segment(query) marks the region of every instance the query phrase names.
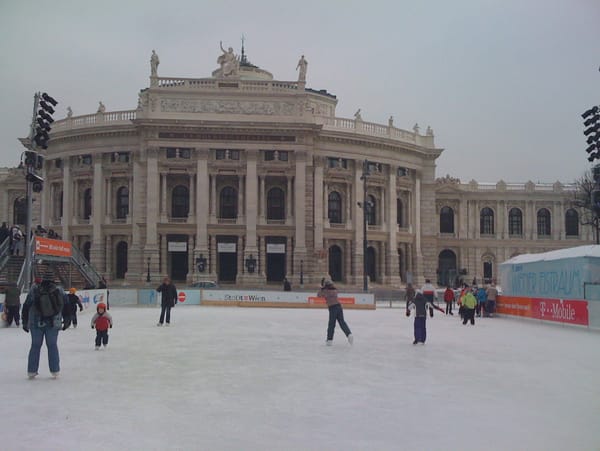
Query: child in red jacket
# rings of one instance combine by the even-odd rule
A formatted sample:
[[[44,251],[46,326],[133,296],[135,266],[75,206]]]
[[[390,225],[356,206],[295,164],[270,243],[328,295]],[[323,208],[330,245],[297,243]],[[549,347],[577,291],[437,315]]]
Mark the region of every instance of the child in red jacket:
[[[112,327],[112,318],[110,314],[106,310],[106,305],[103,303],[99,303],[97,306],[97,313],[92,317],[91,322],[91,328],[96,330],[95,349],[99,351],[101,342],[106,349],[108,342],[108,329]]]

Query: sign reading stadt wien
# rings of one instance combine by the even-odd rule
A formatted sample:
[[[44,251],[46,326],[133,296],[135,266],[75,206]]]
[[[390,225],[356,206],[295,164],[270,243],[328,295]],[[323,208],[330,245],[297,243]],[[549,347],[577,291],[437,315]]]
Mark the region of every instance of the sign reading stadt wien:
[[[52,239],[41,237],[35,237],[35,255],[47,255],[63,257],[72,257],[72,247],[70,242],[66,241]]]

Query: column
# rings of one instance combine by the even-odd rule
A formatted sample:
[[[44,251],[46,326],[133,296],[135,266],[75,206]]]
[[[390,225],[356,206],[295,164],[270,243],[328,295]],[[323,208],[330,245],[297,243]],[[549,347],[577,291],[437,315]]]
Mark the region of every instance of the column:
[[[246,245],[244,249],[244,262],[252,254],[254,258],[258,258],[257,234],[258,198],[257,151],[252,149],[246,151],[247,162],[246,171],[246,187],[245,191],[246,213]],[[253,274],[245,272],[240,276],[240,283],[258,283],[262,280],[258,268]],[[260,268],[264,269],[264,261],[261,257],[260,262]]]
[[[244,192],[243,188],[245,179],[244,180],[244,176],[238,176],[238,186],[237,184],[238,192],[238,211],[236,223],[239,224],[245,224],[245,214],[244,207],[245,203],[244,198]]]
[[[324,214],[324,205],[323,201],[324,197],[324,188],[323,173],[324,175],[323,161],[323,157],[314,157],[314,184],[313,188],[314,206],[314,244],[315,250],[322,249],[324,221],[323,222]]]
[[[189,179],[189,210],[187,223],[192,223],[195,215],[195,197],[196,193],[195,186],[195,175],[190,173],[188,177]]]
[[[161,209],[160,207],[161,222],[168,223],[167,206],[167,173],[161,173],[160,176],[162,182],[160,185]]]
[[[211,222],[216,223],[218,214],[217,209],[217,175],[212,173],[211,178],[211,198],[210,212]]]
[[[158,249],[158,244],[157,225],[159,218],[160,183],[155,182],[159,180],[158,163],[158,149],[154,148],[150,148],[147,152],[147,173],[145,189],[146,195],[146,250],[156,252]]]
[[[354,236],[354,244],[353,263],[354,271],[353,283],[362,285],[363,281],[364,264],[363,259],[367,257],[363,255],[363,241],[364,237],[363,233],[363,209],[357,205],[359,201],[362,205],[364,202],[363,181],[361,180],[362,170],[362,162],[355,160],[354,189],[354,198],[358,201],[353,204],[354,208],[353,222]]]
[[[265,206],[266,202],[265,195],[265,176],[258,176],[259,186],[258,210],[259,221],[262,225],[266,223],[266,210]]]
[[[194,259],[193,261],[194,269],[193,273],[197,275],[199,279],[205,277],[210,273],[209,267],[209,260],[210,254],[208,236],[209,198],[209,186],[208,161],[209,151],[206,149],[197,149],[196,175],[196,184],[195,209],[197,213],[195,218],[196,222],[196,240],[194,252]],[[197,273],[196,258],[200,258],[201,254],[207,261],[204,273]]]
[[[62,219],[61,223],[62,227],[61,234],[63,240],[67,241],[71,241],[71,233],[70,228],[72,223],[73,193],[73,183],[71,173],[71,158],[65,158],[63,164],[63,204]]]
[[[90,252],[91,264],[96,267],[104,267],[104,261],[105,256],[103,251],[102,226],[102,222],[104,218],[102,214],[103,208],[103,185],[102,154],[94,156],[93,171],[92,200],[92,214],[91,218],[92,226],[92,240]]]
[[[112,179],[110,176],[106,178],[105,185],[106,189],[105,194],[106,201],[105,216],[105,223],[110,224],[112,221]]]
[[[292,199],[292,186],[291,179],[288,175],[286,178],[287,189],[286,194],[286,224],[290,224],[292,219],[292,212],[293,208]]]
[[[398,271],[399,265],[398,266],[397,237],[398,226],[397,223],[397,197],[398,197],[396,184],[397,170],[396,166],[390,166],[390,175],[388,181],[388,208],[389,213],[388,224],[388,244],[386,257],[388,270],[388,276],[385,282],[396,286],[400,284],[401,278]]]
[[[299,258],[305,259],[306,253],[306,178],[307,154],[303,149],[295,152],[296,163],[295,170],[295,219],[295,257],[298,261],[294,264],[299,267]]]

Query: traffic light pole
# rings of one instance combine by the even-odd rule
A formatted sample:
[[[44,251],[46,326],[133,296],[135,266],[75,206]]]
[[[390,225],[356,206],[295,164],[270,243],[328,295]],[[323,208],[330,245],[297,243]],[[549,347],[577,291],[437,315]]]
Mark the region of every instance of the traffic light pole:
[[[29,291],[32,282],[33,254],[34,250],[33,241],[33,222],[32,218],[33,208],[33,183],[29,176],[33,171],[33,166],[29,164],[25,164],[26,178],[27,215],[26,232],[25,260],[24,265],[25,269],[24,273],[23,284],[25,291]],[[35,144],[34,137],[35,133],[37,112],[39,105],[40,97],[40,93],[35,93],[34,98],[33,116],[32,119],[30,135],[30,148],[35,151]]]

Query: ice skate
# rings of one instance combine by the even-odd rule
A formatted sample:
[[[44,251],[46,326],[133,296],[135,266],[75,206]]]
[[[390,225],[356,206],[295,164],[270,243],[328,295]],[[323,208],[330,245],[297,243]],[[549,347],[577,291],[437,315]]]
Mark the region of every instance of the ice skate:
[[[59,372],[52,372],[51,375],[53,379],[57,379],[59,375]]]
[[[327,340],[326,343],[327,346],[332,346],[333,340]]]
[[[98,351],[100,348],[100,346],[95,346],[95,350]]]
[[[34,372],[29,372],[28,375],[28,379],[32,380],[33,379],[39,374],[37,372],[33,373]]]
[[[352,334],[349,334],[347,337],[348,341],[350,345],[353,345],[353,341],[354,339]]]
[[[163,324],[159,322],[158,324],[157,322],[157,326],[159,327],[163,325]]]

